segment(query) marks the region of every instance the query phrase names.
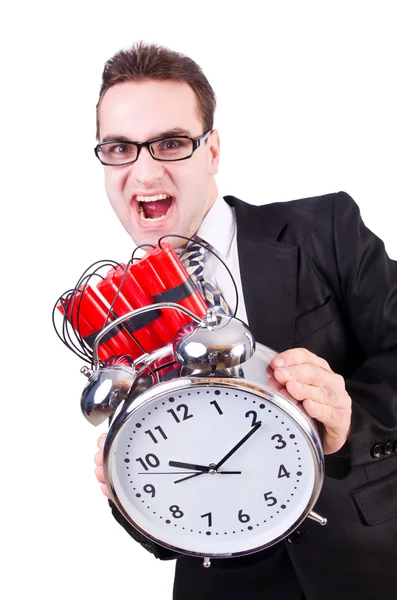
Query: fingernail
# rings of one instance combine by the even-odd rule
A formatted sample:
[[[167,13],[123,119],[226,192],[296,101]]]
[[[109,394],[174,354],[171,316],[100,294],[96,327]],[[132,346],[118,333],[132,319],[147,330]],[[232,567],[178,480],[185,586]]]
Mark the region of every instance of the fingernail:
[[[277,358],[274,360],[274,364],[278,367],[282,367],[285,364],[283,359],[281,358]]]

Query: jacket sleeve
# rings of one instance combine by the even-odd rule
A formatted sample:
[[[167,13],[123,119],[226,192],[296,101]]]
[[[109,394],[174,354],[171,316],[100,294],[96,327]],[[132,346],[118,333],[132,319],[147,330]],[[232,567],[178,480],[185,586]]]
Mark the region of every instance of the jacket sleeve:
[[[348,441],[349,463],[353,467],[373,461],[375,447],[380,455],[397,452],[397,263],[388,257],[383,242],[363,224],[358,207],[346,193],[340,193],[335,195],[334,212],[334,248],[341,293],[349,324],[365,354],[364,360],[346,379],[346,388],[352,399],[352,425]]]
[[[151,553],[157,558],[163,560],[167,560],[177,558],[179,554],[163,547],[150,540],[134,528],[123,516],[112,501],[109,500],[109,504],[111,508],[112,514],[115,519],[126,531],[126,532],[146,550]]]

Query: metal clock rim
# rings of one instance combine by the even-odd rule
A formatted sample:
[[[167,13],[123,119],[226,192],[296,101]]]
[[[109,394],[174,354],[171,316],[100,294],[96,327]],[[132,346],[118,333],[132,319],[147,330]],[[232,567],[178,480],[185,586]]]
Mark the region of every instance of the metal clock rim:
[[[123,516],[136,530],[149,539],[167,549],[186,555],[203,558],[205,557],[223,559],[248,555],[264,550],[285,539],[305,520],[315,504],[320,493],[324,477],[324,459],[316,430],[311,419],[307,416],[289,400],[277,392],[267,392],[255,382],[240,378],[195,377],[178,377],[172,380],[156,384],[144,392],[112,423],[105,442],[104,455],[104,466],[105,480],[111,493],[112,500]],[[124,509],[112,484],[111,469],[108,458],[115,438],[127,422],[141,407],[171,391],[190,389],[200,387],[206,388],[215,386],[230,389],[242,388],[265,401],[270,401],[298,423],[308,441],[314,468],[314,483],[312,492],[304,510],[296,521],[283,533],[272,541],[260,546],[243,551],[224,553],[195,552],[174,546],[163,541],[150,534],[132,519]]]

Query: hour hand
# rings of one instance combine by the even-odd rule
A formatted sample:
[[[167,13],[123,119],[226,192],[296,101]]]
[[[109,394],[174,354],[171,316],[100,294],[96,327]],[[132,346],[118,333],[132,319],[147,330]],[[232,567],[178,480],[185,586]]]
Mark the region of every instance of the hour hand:
[[[211,468],[210,466],[199,465],[190,463],[175,461],[169,461],[169,466],[172,467],[191,469],[198,471],[204,472],[208,472],[212,469]]]

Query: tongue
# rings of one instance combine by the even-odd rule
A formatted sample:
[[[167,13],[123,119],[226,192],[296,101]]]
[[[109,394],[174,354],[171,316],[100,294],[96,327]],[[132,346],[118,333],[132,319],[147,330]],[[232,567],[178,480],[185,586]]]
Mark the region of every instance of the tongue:
[[[144,214],[146,218],[157,218],[165,215],[170,207],[172,202],[172,198],[167,198],[167,199],[150,202],[146,202],[140,203],[143,207]]]

